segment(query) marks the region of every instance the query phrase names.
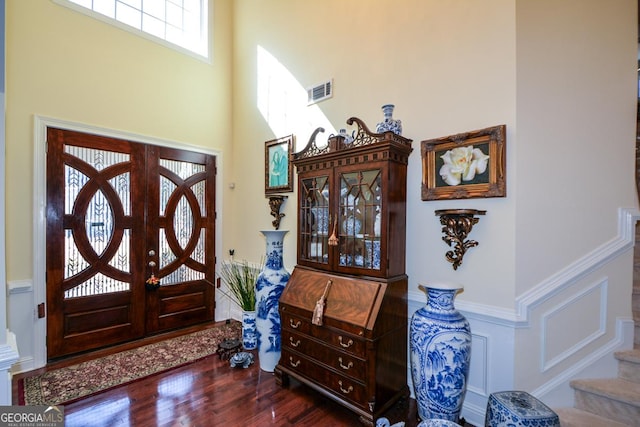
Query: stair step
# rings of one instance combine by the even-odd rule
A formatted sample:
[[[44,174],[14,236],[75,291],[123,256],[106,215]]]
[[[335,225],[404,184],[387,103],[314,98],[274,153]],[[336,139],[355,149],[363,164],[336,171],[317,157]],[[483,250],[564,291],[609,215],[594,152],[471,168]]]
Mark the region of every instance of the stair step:
[[[561,427],[628,427],[628,424],[616,422],[610,419],[599,416],[589,412],[574,408],[554,408],[553,410],[557,413],[560,419]]]
[[[619,360],[618,376],[623,379],[634,382],[640,383],[640,349],[621,351],[615,353],[615,357]]]
[[[575,407],[621,423],[626,423],[627,425],[640,427],[640,383],[629,381],[619,378],[613,379],[584,379],[574,380],[570,382],[571,387],[575,389]]]

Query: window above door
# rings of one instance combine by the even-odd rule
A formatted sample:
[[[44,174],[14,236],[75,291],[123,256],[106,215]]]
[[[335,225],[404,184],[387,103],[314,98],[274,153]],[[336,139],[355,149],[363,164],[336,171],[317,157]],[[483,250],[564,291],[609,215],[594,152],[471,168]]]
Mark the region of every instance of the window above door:
[[[177,50],[193,55],[202,59],[209,60],[208,32],[209,28],[208,0],[52,0],[56,3],[115,26]]]

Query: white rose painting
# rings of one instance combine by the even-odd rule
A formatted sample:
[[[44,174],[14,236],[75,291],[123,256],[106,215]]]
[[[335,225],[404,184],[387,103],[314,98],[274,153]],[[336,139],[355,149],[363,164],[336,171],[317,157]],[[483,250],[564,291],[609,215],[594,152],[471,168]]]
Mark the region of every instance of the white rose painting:
[[[428,140],[421,141],[422,168],[422,181],[421,196],[423,201],[432,200],[463,199],[471,198],[506,197],[506,124],[486,128]]]
[[[454,148],[445,152],[444,155],[440,156],[444,163],[439,170],[439,174],[444,182],[452,187],[460,184],[464,181],[466,182],[474,180],[477,174],[482,174],[486,171],[489,158],[481,149],[475,148],[472,146],[460,147]]]

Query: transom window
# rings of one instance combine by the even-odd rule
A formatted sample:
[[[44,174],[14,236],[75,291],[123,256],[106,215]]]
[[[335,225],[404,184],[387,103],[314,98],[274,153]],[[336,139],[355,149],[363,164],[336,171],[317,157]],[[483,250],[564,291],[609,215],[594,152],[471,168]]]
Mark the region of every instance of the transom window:
[[[55,2],[99,19],[173,47],[177,46],[188,51],[208,59],[208,0],[52,0]]]

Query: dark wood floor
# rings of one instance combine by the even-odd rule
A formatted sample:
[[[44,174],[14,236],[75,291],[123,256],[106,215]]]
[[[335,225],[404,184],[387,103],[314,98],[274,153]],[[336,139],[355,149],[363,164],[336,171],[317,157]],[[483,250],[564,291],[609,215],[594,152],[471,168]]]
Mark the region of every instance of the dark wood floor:
[[[66,427],[87,426],[113,427],[118,426],[226,426],[230,427],[243,426],[321,426],[326,427],[359,426],[358,417],[319,393],[293,379],[287,389],[276,386],[273,374],[259,370],[256,353],[256,362],[247,369],[229,367],[229,363],[214,355],[193,363],[91,396],[64,406]],[[395,406],[386,415],[392,423],[404,420],[407,427],[417,426],[415,401],[410,399]],[[101,356],[116,350],[120,351],[135,345],[147,344],[149,340],[54,363],[49,368],[76,363],[88,358]],[[13,386],[14,402],[17,402],[17,379],[24,375],[14,377]],[[161,338],[156,336],[151,341]]]

